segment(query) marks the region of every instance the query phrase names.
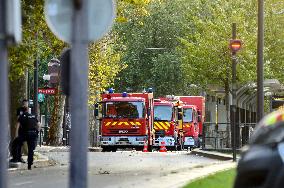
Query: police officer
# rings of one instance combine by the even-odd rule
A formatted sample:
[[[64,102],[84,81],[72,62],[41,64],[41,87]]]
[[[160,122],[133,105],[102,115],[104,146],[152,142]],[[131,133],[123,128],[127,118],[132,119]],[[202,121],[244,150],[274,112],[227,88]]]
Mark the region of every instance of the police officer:
[[[20,143],[21,141],[19,136],[21,136],[23,135],[23,131],[21,126],[16,126],[15,138],[12,143],[11,147],[11,151],[12,159],[11,158],[10,162],[20,162],[25,163],[25,162],[22,158],[21,148],[17,147],[22,143]],[[25,108],[28,108],[28,102],[25,98],[22,102],[22,106],[17,109],[17,120],[19,120],[20,116],[25,112]]]
[[[17,146],[17,150],[20,152],[24,141],[26,141],[28,146],[28,169],[31,170],[31,165],[33,164],[33,160],[34,150],[36,146],[37,141],[38,133],[40,129],[40,124],[36,118],[29,113],[28,112],[28,108],[26,107],[24,107],[24,112],[19,118],[17,124],[17,128],[19,128],[21,127],[23,134],[22,134],[18,136],[19,140],[19,144]]]

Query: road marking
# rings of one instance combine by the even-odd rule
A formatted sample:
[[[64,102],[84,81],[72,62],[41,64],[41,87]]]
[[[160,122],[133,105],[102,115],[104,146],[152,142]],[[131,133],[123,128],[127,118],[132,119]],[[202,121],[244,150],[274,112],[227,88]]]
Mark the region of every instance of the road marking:
[[[18,186],[22,186],[28,184],[32,184],[34,182],[28,181],[27,182],[17,183],[13,185]]]

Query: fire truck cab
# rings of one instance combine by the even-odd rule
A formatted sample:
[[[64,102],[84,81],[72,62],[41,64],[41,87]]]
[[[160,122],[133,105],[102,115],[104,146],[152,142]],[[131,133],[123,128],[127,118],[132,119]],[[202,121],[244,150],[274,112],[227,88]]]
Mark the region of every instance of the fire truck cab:
[[[190,148],[188,149],[192,150],[192,148],[198,147],[199,143],[199,127],[198,120],[199,120],[197,111],[197,107],[194,105],[189,105],[185,104],[184,106],[183,104],[183,123],[184,141],[184,148]]]
[[[154,146],[157,147],[161,146],[161,142],[165,141],[165,145],[168,149],[176,147],[175,146],[176,142],[175,143],[176,138],[175,131],[175,123],[176,125],[175,118],[175,111],[174,104],[171,102],[158,99],[154,99],[154,121],[155,139]]]
[[[125,93],[114,93],[102,94],[102,108],[101,129],[101,146],[103,149],[103,151],[115,151],[119,148],[129,148],[142,149],[145,143],[148,144],[148,150],[152,149],[154,136],[153,129],[153,93]]]
[[[161,142],[164,142],[167,149],[172,150],[181,150],[183,147],[182,126],[182,116],[178,114],[181,113],[182,108],[175,102],[161,98],[162,99],[155,99],[154,102],[154,120],[155,140],[154,145],[156,148],[161,146]]]
[[[191,116],[190,113],[191,111],[192,115],[192,122],[187,122],[186,117],[184,117],[184,122],[185,128],[184,126],[185,136],[185,147],[189,147],[191,149],[195,147],[200,147],[200,144],[202,141],[203,126],[205,114],[205,98],[202,96],[178,96],[176,97],[184,103],[184,114],[185,116],[188,112],[188,116]],[[194,141],[194,146],[192,146],[192,145]]]

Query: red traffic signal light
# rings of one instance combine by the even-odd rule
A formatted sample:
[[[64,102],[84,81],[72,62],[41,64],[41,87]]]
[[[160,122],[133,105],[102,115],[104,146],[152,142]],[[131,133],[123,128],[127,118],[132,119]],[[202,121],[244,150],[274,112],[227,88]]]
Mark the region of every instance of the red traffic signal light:
[[[232,52],[236,52],[240,50],[242,45],[241,40],[235,39],[231,40],[230,41],[230,48]]]

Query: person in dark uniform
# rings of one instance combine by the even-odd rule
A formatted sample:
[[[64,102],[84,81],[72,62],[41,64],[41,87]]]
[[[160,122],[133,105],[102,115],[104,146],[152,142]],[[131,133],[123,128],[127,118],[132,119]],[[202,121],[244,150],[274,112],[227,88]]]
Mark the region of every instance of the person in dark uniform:
[[[28,169],[30,170],[33,163],[33,160],[34,150],[36,146],[37,142],[38,133],[40,128],[40,124],[36,118],[28,112],[28,108],[26,107],[24,107],[24,112],[19,118],[17,124],[17,128],[18,130],[21,126],[22,132],[22,134],[18,136],[19,140],[17,147],[17,151],[20,151],[16,154],[18,155],[21,153],[21,149],[24,141],[26,141],[28,146]],[[19,157],[20,156],[16,157],[19,158]]]
[[[25,162],[22,158],[21,148],[17,147],[20,143],[19,136],[21,136],[23,135],[23,131],[21,127],[21,126],[17,127],[16,126],[15,138],[12,143],[11,147],[11,151],[12,159],[11,158],[10,162],[20,162],[25,163]],[[27,109],[28,107],[28,100],[24,99],[22,102],[22,106],[17,109],[17,121],[24,112],[26,107]]]

